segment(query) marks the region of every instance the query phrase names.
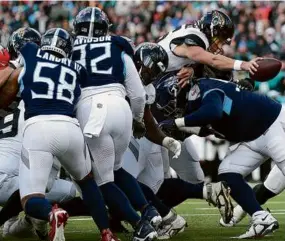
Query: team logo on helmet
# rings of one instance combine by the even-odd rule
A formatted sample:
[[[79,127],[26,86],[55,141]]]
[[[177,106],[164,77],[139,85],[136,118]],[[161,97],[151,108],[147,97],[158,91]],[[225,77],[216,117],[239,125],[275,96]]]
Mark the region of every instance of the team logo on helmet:
[[[173,76],[171,80],[170,80],[165,83],[165,87],[166,87],[169,94],[175,97],[180,93],[181,89],[182,88],[178,85],[178,81],[176,76]]]
[[[222,25],[222,27],[225,23],[225,20],[221,14],[217,11],[215,11],[214,13],[213,11],[213,15],[212,22],[213,26]]]
[[[25,33],[25,28],[21,28],[17,30],[19,37],[23,37]]]

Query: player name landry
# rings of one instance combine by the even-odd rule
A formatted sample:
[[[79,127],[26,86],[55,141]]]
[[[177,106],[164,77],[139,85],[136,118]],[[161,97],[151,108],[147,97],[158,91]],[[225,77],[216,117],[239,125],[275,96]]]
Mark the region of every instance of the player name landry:
[[[111,41],[111,36],[107,36],[95,37],[92,38],[83,36],[80,36],[75,40],[74,45],[84,44],[87,43],[91,43],[102,42]]]
[[[82,67],[82,66],[76,63],[77,62],[73,62],[69,59],[65,58],[59,58],[53,55],[46,52],[42,52],[39,48],[37,52],[37,57],[48,60],[58,62],[60,62],[68,66],[69,67],[71,67],[73,64],[74,66],[78,72],[79,71],[80,71]]]

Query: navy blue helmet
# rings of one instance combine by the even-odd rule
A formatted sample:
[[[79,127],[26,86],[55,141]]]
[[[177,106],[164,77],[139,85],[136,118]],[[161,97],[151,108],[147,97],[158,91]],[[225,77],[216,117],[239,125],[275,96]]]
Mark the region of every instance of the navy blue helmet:
[[[7,47],[12,60],[18,57],[18,51],[28,42],[32,42],[38,45],[42,44],[41,43],[41,37],[40,33],[36,30],[32,28],[28,27],[25,27],[17,29],[12,35],[11,35],[9,39]]]
[[[135,48],[134,62],[139,73],[142,81],[145,85],[147,85],[157,79],[161,74],[165,72],[168,67],[168,56],[166,52],[160,45],[153,43],[146,42],[148,43],[143,43],[137,46],[136,50]]]
[[[156,108],[163,113],[164,117],[168,117],[175,118],[180,117],[183,113],[185,109],[186,101],[186,90],[181,88],[178,84],[178,79],[176,75],[177,71],[173,72],[168,73],[155,83],[154,84],[154,85],[156,89]]]
[[[104,11],[97,7],[87,7],[79,12],[75,18],[74,22],[73,23],[74,28],[74,32],[76,36],[79,35],[91,37],[96,37],[108,35],[107,34],[110,26],[108,17],[107,16]]]
[[[212,10],[214,11],[209,12],[206,14],[199,20],[196,23],[198,27],[206,36],[209,41],[210,46],[208,50],[213,53],[219,53],[223,52],[222,47],[222,45],[230,43],[232,38],[233,38],[234,32],[234,25],[232,21],[228,15],[221,11],[217,10]]]
[[[43,36],[41,42],[41,48],[42,50],[50,52],[55,55],[59,57],[61,57],[68,58],[71,53],[73,46],[73,39],[69,33],[65,30],[61,28],[54,28],[47,30],[45,34]]]

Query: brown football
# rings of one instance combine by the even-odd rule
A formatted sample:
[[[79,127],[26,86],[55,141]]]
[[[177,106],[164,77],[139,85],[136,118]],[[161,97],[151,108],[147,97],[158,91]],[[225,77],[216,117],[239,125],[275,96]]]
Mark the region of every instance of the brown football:
[[[8,67],[0,71],[0,86],[2,82],[3,83],[4,83],[2,87],[0,89],[0,109],[7,108],[13,101],[17,95],[19,88],[18,81],[18,77],[22,69],[23,68],[14,69],[10,67]]]
[[[263,82],[267,81],[274,78],[280,72],[282,65],[281,61],[278,60],[273,58],[265,58],[261,60],[258,60],[257,62],[259,66],[257,69],[257,72],[253,75],[250,74],[250,78],[253,80]]]

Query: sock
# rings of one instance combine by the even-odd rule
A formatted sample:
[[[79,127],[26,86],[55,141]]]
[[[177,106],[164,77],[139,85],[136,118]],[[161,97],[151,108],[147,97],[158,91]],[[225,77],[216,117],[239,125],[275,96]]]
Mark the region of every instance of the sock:
[[[48,200],[43,197],[32,197],[26,202],[25,207],[25,213],[30,216],[34,218],[42,220],[49,221],[49,215],[52,210],[52,207]]]
[[[131,205],[131,204],[127,197],[115,184],[115,183],[110,182],[101,186],[100,187],[104,197],[106,203],[109,208],[113,210],[117,210],[118,214],[120,215],[133,226],[137,226],[135,225],[140,221],[140,217],[136,212]]]
[[[268,200],[276,196],[276,194],[269,190],[263,185],[265,184],[260,184],[256,185],[253,189],[255,193],[257,201],[258,201],[260,205],[262,205],[266,203],[267,201]]]
[[[139,182],[139,184],[145,196],[149,203],[155,207],[161,216],[162,217],[164,217],[172,210],[164,204],[154,193],[149,187],[144,184]]]
[[[120,170],[114,171],[114,179],[115,183],[126,195],[135,209],[139,211],[142,211],[144,207],[146,207],[148,204],[143,192],[136,179],[130,174],[122,168],[118,169]]]
[[[104,200],[101,193],[99,188],[93,178],[88,178],[77,182],[82,192],[83,201],[86,207],[88,207],[89,212],[100,231],[104,230],[109,228],[109,222],[107,210],[105,206]]]
[[[59,203],[58,206],[63,209],[67,211],[70,217],[71,216],[91,216],[89,211],[88,209],[81,198],[80,197],[76,197],[72,199],[62,203]]]
[[[23,209],[21,203],[20,195],[19,190],[17,190],[11,195],[5,204],[0,212],[0,226],[1,226],[7,221],[11,218],[18,215]]]
[[[181,179],[171,178],[169,179],[165,179],[158,192],[157,195],[163,202],[165,204],[169,207],[172,208],[183,202],[188,199],[191,198],[203,199],[203,189],[204,183],[194,184],[185,181]]]
[[[219,179],[226,182],[231,189],[231,195],[232,197],[243,209],[245,211],[251,216],[252,216],[252,214],[258,211],[261,211],[262,209],[258,202],[257,202],[255,194],[251,187],[247,184],[242,175],[237,173],[224,173],[219,175]]]

